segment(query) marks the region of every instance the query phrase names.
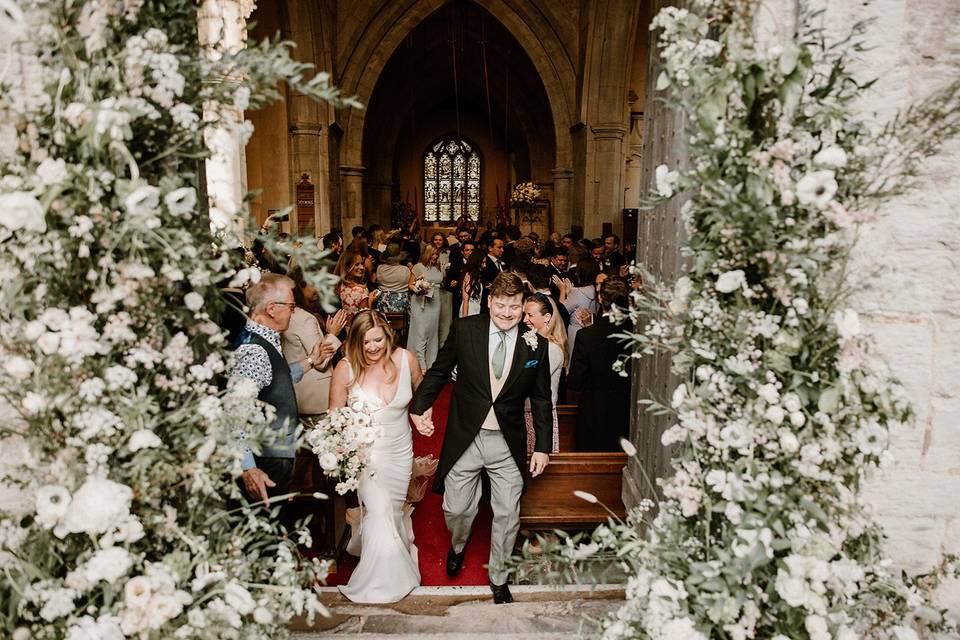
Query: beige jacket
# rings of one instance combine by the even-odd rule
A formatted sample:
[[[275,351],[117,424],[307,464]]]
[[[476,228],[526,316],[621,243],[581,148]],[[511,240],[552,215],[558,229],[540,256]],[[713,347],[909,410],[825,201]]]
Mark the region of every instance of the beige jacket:
[[[323,336],[318,320],[312,314],[298,307],[294,311],[288,328],[282,335],[282,348],[285,359],[290,363],[306,358],[317,342],[321,339],[339,349],[341,341],[332,335]],[[308,369],[300,382],[294,385],[299,413],[303,416],[320,414],[328,410],[330,385],[333,371],[331,358],[316,364],[314,369]]]

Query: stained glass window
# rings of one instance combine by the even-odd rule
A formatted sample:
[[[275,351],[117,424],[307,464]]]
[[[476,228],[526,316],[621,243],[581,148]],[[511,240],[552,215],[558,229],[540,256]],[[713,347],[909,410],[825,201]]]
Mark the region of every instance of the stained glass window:
[[[468,141],[447,138],[435,143],[428,148],[423,160],[424,194],[424,219],[428,222],[454,222],[465,212],[470,219],[479,222],[480,212],[480,190],[481,162],[477,152]]]

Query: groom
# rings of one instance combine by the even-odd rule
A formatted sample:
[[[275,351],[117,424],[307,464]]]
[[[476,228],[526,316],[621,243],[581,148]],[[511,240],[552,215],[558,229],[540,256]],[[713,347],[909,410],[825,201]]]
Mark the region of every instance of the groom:
[[[511,555],[519,526],[519,502],[524,486],[526,455],[525,398],[530,398],[537,443],[528,468],[533,478],[543,472],[549,462],[552,432],[551,392],[547,341],[534,333],[521,331],[520,321],[523,313],[524,284],[515,274],[499,273],[489,288],[489,314],[470,316],[458,321],[414,395],[409,411],[419,432],[429,437],[434,431],[431,406],[456,366],[457,373],[434,490],[443,495],[444,520],[453,537],[446,564],[447,575],[454,577],[462,566],[466,546],[479,505],[481,469],[486,469],[490,480],[493,517],[488,573],[495,603],[512,603],[504,561]]]

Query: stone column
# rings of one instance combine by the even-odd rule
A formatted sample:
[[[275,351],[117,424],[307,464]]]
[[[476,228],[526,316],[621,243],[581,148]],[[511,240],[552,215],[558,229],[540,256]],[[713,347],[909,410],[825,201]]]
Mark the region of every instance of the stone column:
[[[568,233],[573,223],[573,182],[574,172],[571,168],[561,167],[552,170],[553,182],[553,202],[552,206],[553,216],[553,229],[561,234]]]
[[[586,217],[584,233],[588,237],[595,237],[600,234],[603,222],[612,222],[615,229],[620,226],[623,204],[623,138],[627,131],[627,126],[619,122],[602,122],[590,127],[594,137],[594,161],[595,169],[593,187],[593,215]]]
[[[243,198],[246,191],[246,173],[244,149],[241,140],[240,126],[243,121],[243,112],[230,105],[210,105],[204,109],[204,119],[215,119],[223,124],[205,131],[205,142],[211,153],[205,164],[211,224],[218,229],[232,229],[238,238],[243,238],[245,221],[241,215],[243,211]],[[246,42],[246,22],[255,6],[252,0],[204,0],[198,12],[198,36],[205,55],[211,60],[218,60],[226,53],[236,52],[244,47]],[[222,82],[233,83],[237,80],[227,77]]]
[[[309,175],[315,187],[316,196],[314,200],[314,233],[318,238],[330,229],[330,211],[328,193],[328,176],[323,159],[325,158],[324,129],[318,122],[294,122],[290,125],[291,157],[291,175],[298,177],[304,173]],[[292,228],[293,233],[302,233],[304,230],[298,228],[296,219]]]
[[[363,224],[363,179],[367,168],[360,166],[341,165],[339,168],[340,174],[341,209],[341,223],[344,236],[348,238],[352,227]]]
[[[630,129],[627,139],[627,151],[625,161],[624,204],[623,208],[639,208],[640,203],[646,195],[641,192],[642,160],[644,116],[643,112],[632,112]]]

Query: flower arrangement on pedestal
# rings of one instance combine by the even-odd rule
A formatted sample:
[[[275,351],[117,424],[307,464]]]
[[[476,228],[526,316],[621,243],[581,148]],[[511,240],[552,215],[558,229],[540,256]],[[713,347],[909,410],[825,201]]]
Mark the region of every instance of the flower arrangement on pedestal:
[[[688,236],[683,252],[690,270],[670,286],[633,267],[645,286],[618,317],[644,330],[628,334],[637,359],[661,349],[672,353],[673,371],[682,379],[667,407],[651,399],[651,410],[675,416],[675,425],[663,432],[662,445],[675,448],[672,477],[659,480],[661,498],[652,520],[644,520],[651,503],[633,512],[626,523],[612,521],[589,536],[544,545],[547,556],[573,567],[597,553],[616,558],[630,575],[623,607],[605,623],[604,637],[703,640],[708,638],[907,639],[928,632],[956,633],[956,624],[927,598],[943,577],[957,574],[956,558],[948,556],[930,574],[907,578],[892,570],[883,550],[883,532],[871,519],[859,493],[864,482],[885,459],[889,429],[912,416],[903,390],[877,355],[850,303],[851,277],[847,269],[858,226],[883,199],[908,189],[922,161],[944,141],[960,134],[960,83],[955,82],[878,129],[858,118],[853,105],[866,87],[849,70],[865,25],[839,44],[830,40],[813,14],[801,12],[796,37],[766,44],[757,39],[753,1],[699,0],[685,8],[665,7],[654,20],[663,66],[656,88],[669,91],[667,102],[686,115],[689,167],[659,167],[655,173],[655,205],[683,194],[682,217]]]
[[[242,501],[237,483],[241,453],[234,430],[243,429],[255,450],[272,418],[249,379],[219,389],[229,356],[217,319],[224,306],[217,283],[256,280],[256,269],[241,269],[230,227],[215,229],[197,194],[204,159],[228,139],[245,143],[251,128],[236,116],[243,109],[259,109],[275,97],[282,81],[306,95],[343,105],[325,73],[304,79],[310,68],[289,58],[287,46],[270,42],[243,50],[198,40],[198,2],[181,0],[152,3],[102,0],[95,2],[4,2],[0,15],[3,40],[0,103],[0,400],[3,486],[17,491],[0,506],[0,637],[17,639],[281,637],[290,618],[324,611],[312,586],[328,572],[323,563],[302,561],[295,544],[310,542],[307,529],[285,532]],[[204,38],[231,28],[216,15],[204,15]],[[318,270],[310,280],[326,296],[328,275]],[[297,260],[310,267],[309,248]]]
[[[511,205],[517,212],[518,219],[524,213],[531,213],[535,208],[537,200],[542,192],[535,182],[523,182],[515,185],[511,193]]]

